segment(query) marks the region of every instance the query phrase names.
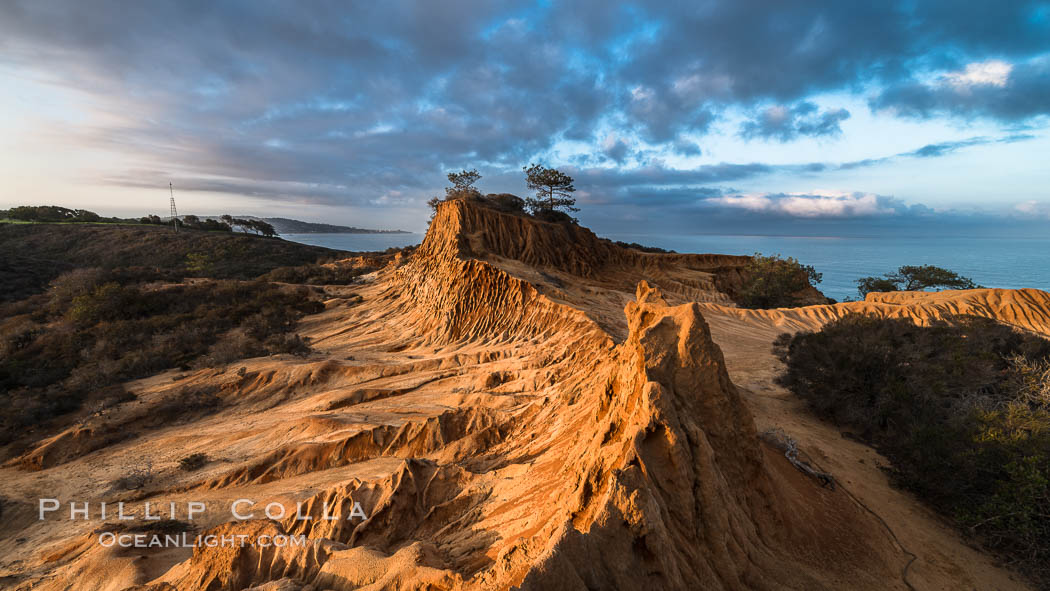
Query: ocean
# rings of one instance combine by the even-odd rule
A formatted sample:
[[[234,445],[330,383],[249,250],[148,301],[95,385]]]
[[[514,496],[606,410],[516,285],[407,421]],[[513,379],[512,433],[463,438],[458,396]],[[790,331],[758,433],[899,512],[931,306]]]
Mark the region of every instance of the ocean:
[[[607,234],[606,238],[676,250],[682,252],[734,254],[777,254],[794,257],[803,263],[814,266],[824,277],[817,286],[825,295],[840,300],[857,297],[856,278],[879,275],[896,270],[899,266],[930,264],[950,269],[986,287],[1011,288],[1035,288],[1050,291],[1050,238],[981,237],[977,238],[952,237],[902,238],[824,237],[714,235]],[[374,251],[420,243],[423,235],[415,234],[288,234],[281,237],[293,241],[351,251]]]
[[[402,247],[421,243],[424,234],[416,233],[362,234],[346,233],[290,233],[279,235],[284,239],[301,243],[335,249],[358,252],[369,252],[382,251],[394,247]]]

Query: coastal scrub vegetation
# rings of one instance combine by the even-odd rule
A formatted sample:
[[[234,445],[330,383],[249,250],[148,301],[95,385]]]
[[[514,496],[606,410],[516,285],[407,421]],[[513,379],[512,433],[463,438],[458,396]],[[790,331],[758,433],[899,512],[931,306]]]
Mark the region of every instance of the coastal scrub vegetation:
[[[507,193],[502,193],[498,194],[488,194],[481,198],[484,204],[489,207],[505,213],[509,213],[517,215],[527,215],[525,200],[515,195]]]
[[[84,402],[127,398],[120,383],[174,368],[188,368],[193,365],[221,366],[236,359],[276,353],[302,354],[310,351],[307,342],[293,331],[300,316],[323,310],[312,288],[283,286],[261,281],[196,280],[190,283],[157,283],[158,273],[150,269],[127,269],[79,268],[63,274],[53,281],[48,292],[0,307],[0,404],[7,410],[0,419],[0,445],[8,443],[23,431],[81,407]]]
[[[870,292],[917,291],[948,289],[975,289],[981,287],[968,278],[960,275],[950,270],[930,265],[902,266],[894,273],[887,273],[880,277],[866,277],[856,280],[859,294],[862,299]]]
[[[376,270],[376,267],[327,264],[306,264],[308,265],[280,267],[260,276],[261,280],[285,283],[317,285],[349,285],[358,282],[361,276]]]
[[[151,272],[155,280],[176,280],[186,277],[250,280],[281,267],[296,267],[315,264],[347,256],[345,252],[276,239],[272,240],[242,233],[220,232],[180,232],[177,236],[168,228],[153,226],[100,225],[0,224],[0,251],[8,254],[0,259],[0,302],[18,300],[44,291],[58,275],[80,267],[98,267],[111,270],[132,269],[137,273]]]
[[[310,344],[294,331],[300,317],[323,310],[316,288],[278,283],[349,284],[373,268],[332,261],[346,257],[341,251],[229,232],[172,232],[170,226],[27,223],[0,225],[0,249],[10,254],[0,260],[0,402],[7,410],[0,418],[0,446],[40,437],[44,431],[74,419],[67,416],[78,409],[103,408],[135,399],[121,384],[174,368],[221,367],[239,359],[275,353],[306,354]],[[170,421],[193,412],[206,412],[217,404],[216,396],[187,392],[153,410],[156,418]],[[60,208],[40,208],[45,217],[92,219]]]
[[[209,459],[206,453],[199,452],[181,458],[178,463],[180,468],[184,471],[194,471],[198,470],[207,464]]]
[[[756,252],[743,270],[743,284],[737,291],[733,299],[743,308],[768,308],[795,307],[809,304],[800,295],[822,279],[822,274],[816,271],[814,267],[802,264],[793,257],[782,258],[779,254],[766,256]]]
[[[905,319],[887,319],[851,314],[815,332],[779,336],[773,350],[787,364],[778,381],[807,402],[814,412],[875,446],[892,462],[889,472],[897,483],[955,521],[961,529],[1044,586],[1050,585],[1050,342],[981,317],[954,317],[922,328]]]
[[[658,253],[663,254],[672,253],[676,253],[676,251],[653,246],[647,246],[634,242],[614,241],[614,244],[623,248],[633,249],[648,253]]]
[[[119,219],[117,218],[103,218],[98,214],[89,210],[73,209],[57,206],[17,206],[7,210],[0,210],[0,219],[4,219],[25,222],[70,223],[99,223]]]

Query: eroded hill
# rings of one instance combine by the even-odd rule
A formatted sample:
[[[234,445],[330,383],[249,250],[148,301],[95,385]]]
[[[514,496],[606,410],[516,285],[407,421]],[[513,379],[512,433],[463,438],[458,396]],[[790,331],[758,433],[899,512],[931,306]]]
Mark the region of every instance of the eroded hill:
[[[423,245],[410,257],[397,259],[352,289],[364,300],[343,298],[346,288],[328,287],[327,311],[307,318],[302,328],[317,352],[310,358],[258,357],[223,368],[167,373],[126,385],[139,399],[91,417],[24,452],[28,455],[66,445],[62,460],[35,466],[15,459],[2,468],[4,532],[0,532],[3,584],[19,589],[580,589],[861,589],[1024,588],[905,495],[890,488],[878,466],[878,454],[817,422],[771,381],[777,365],[768,348],[778,332],[812,328],[857,308],[922,320],[961,309],[1050,335],[1050,296],[1042,292],[997,290],[884,296],[877,301],[770,311],[739,310],[731,302],[747,258],[716,255],[651,254],[617,247],[576,226],[549,224],[451,200],[441,205]],[[145,500],[163,508],[201,501],[208,509],[191,521],[176,513],[193,534],[244,535],[249,542],[271,534],[306,535],[306,547],[105,548],[97,541],[108,520],[37,519],[37,498],[126,504],[140,518]],[[161,424],[148,423],[149,409],[194,390],[218,397],[217,410]],[[759,433],[777,426],[801,443],[805,458],[839,482],[834,489],[798,470]],[[95,432],[125,428],[129,437],[86,454],[75,450]],[[228,508],[237,499],[251,499],[254,519],[232,520]],[[122,491],[112,483],[149,469],[142,487]],[[178,461],[197,452],[209,459],[199,471],[180,470]],[[285,508],[285,516],[266,520],[261,509],[273,502]],[[325,515],[349,515],[356,501],[368,518],[325,520]]]

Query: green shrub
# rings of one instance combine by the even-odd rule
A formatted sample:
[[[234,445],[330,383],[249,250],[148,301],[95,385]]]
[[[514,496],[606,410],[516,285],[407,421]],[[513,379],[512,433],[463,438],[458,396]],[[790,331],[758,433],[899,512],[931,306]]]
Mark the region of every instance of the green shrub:
[[[68,318],[77,325],[92,325],[102,321],[111,321],[134,316],[138,316],[141,312],[141,301],[139,291],[134,287],[125,287],[115,282],[110,282],[94,287],[91,291],[74,297],[67,311]]]
[[[972,289],[981,287],[968,278],[961,276],[950,270],[930,265],[902,266],[894,273],[888,273],[881,277],[865,277],[857,280],[859,296],[863,299],[868,293],[875,292],[908,291],[922,291],[930,289]]]
[[[802,264],[792,257],[784,258],[778,255],[765,256],[756,252],[751,261],[743,270],[744,283],[734,294],[733,299],[741,306],[747,308],[768,308],[793,307],[806,304],[798,297],[799,293],[809,289],[812,285],[821,281],[822,275],[811,266]]]
[[[892,461],[891,474],[896,482],[936,508],[1043,585],[1050,584],[1050,403],[1044,394],[1050,386],[1045,381],[1050,365],[1050,342],[983,318],[957,317],[920,327],[907,320],[852,315],[826,325],[820,332],[780,336],[773,349],[787,365],[779,381],[806,401],[818,415],[852,431],[875,446]]]
[[[577,224],[578,220],[567,213],[562,211],[550,209],[535,209],[532,214],[533,218],[543,221],[552,223],[569,224]]]
[[[179,467],[184,471],[195,471],[206,465],[209,459],[207,454],[198,452],[182,458],[179,461]]]
[[[864,277],[856,281],[860,298],[865,298],[868,293],[877,292],[891,292],[900,290],[901,286],[893,280],[885,277]]]
[[[503,212],[519,215],[527,215],[525,200],[515,195],[507,193],[502,193],[498,194],[488,194],[480,199],[488,206]]]
[[[317,285],[347,285],[356,283],[362,275],[375,271],[373,267],[358,267],[342,264],[329,265],[315,264],[283,267],[272,270],[260,278],[265,280],[286,283]]]
[[[677,251],[665,249],[658,247],[644,245],[634,242],[615,241],[615,244],[623,248],[627,248],[637,250],[648,253],[674,253]]]
[[[270,353],[280,353],[301,356],[307,355],[311,350],[308,339],[298,334],[286,334],[276,334],[267,338],[265,342],[267,349]]]
[[[118,478],[111,483],[111,489],[118,491],[141,490],[154,479],[153,466],[152,461],[148,461],[144,464],[130,468],[126,474]]]

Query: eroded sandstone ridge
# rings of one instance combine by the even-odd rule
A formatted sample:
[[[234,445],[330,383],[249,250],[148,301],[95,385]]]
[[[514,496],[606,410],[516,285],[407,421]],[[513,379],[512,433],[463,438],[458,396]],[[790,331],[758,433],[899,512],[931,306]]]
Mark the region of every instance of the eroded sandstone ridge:
[[[884,296],[885,301],[768,312],[738,311],[727,295],[740,280],[744,257],[648,254],[615,246],[578,227],[549,224],[452,200],[441,205],[421,248],[370,277],[358,305],[331,287],[328,311],[307,320],[306,330],[318,352],[313,359],[277,358],[246,360],[242,372],[213,369],[151,378],[132,385],[146,407],[187,387],[214,389],[223,401],[219,412],[185,422],[142,430],[109,446],[57,448],[122,425],[133,430],[141,414],[116,412],[27,451],[25,457],[53,458],[9,464],[0,476],[12,483],[3,515],[22,542],[3,538],[5,584],[24,589],[369,589],[889,589],[977,585],[999,576],[1004,588],[1018,585],[1005,574],[957,549],[952,534],[928,526],[922,550],[898,537],[884,519],[845,487],[829,488],[797,471],[777,449],[759,441],[755,410],[729,376],[735,363],[750,385],[767,380],[762,372],[748,373],[747,363],[766,355],[775,329],[813,328],[844,306],[881,306],[929,316],[941,305],[998,315],[1005,309],[1025,328],[1046,331],[1047,301],[1037,294],[961,293],[953,303],[913,302],[905,296]],[[206,502],[210,511],[193,522],[194,534],[243,535],[249,540],[278,533],[308,536],[307,547],[134,549],[103,548],[97,542],[101,522],[37,521],[33,502],[40,496],[111,501]],[[157,477],[142,491],[120,494],[106,484],[133,463],[149,459]],[[183,473],[173,467],[178,458],[198,450],[216,459],[200,472]],[[232,521],[225,507],[241,497],[255,500],[255,519]],[[264,519],[259,509],[272,501],[288,507],[285,518]],[[368,519],[324,520],[325,513],[347,515],[356,501]],[[714,337],[741,353],[729,368]],[[834,465],[840,458],[830,452],[817,455]],[[760,342],[764,352],[742,346]],[[1005,296],[1018,301],[995,307]]]

